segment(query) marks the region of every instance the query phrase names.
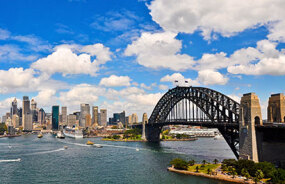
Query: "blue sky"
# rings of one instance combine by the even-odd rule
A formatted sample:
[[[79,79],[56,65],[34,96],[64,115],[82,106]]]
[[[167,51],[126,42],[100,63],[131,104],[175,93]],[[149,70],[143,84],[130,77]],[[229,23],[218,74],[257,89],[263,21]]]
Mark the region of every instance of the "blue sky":
[[[0,114],[6,113],[13,98],[18,98],[21,105],[22,95],[28,95],[38,101],[38,106],[50,111],[51,105],[58,104],[68,106],[69,112],[79,110],[79,103],[88,103],[108,109],[108,117],[111,113],[126,110],[127,114],[137,112],[140,118],[143,112],[150,114],[159,98],[170,88],[174,86],[174,81],[178,79],[181,86],[187,79],[192,86],[205,86],[219,91],[237,100],[245,93],[254,92],[260,97],[264,118],[266,118],[266,112],[267,100],[271,93],[282,93],[285,89],[284,83],[285,65],[285,15],[284,11],[285,5],[282,0],[255,0],[249,3],[245,0],[240,1],[230,0],[206,1],[192,0],[177,1],[169,0],[154,0],[150,1],[138,0],[92,0],[45,0],[39,1],[1,0],[0,8]]]

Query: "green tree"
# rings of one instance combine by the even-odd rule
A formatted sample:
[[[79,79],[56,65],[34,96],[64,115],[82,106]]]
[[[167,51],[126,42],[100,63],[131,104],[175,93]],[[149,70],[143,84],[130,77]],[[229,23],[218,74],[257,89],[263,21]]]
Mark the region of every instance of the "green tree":
[[[187,163],[191,166],[195,165],[195,160],[192,160]]]
[[[263,174],[262,170],[257,170],[255,174],[254,180],[255,182],[256,183],[262,179],[264,178],[264,174]]]
[[[206,160],[204,160],[202,162],[204,166],[206,164]]]
[[[186,170],[188,169],[188,164],[185,160],[178,158],[173,159],[170,163],[170,164],[174,166],[175,169]]]
[[[5,130],[7,133],[7,127],[5,123],[0,123],[0,134],[4,134]]]
[[[199,166],[196,166],[196,171],[198,174],[199,170]]]
[[[207,170],[207,174],[210,174],[211,171],[209,167]]]
[[[245,179],[247,180],[251,177],[248,171],[244,168],[243,168],[241,172],[241,175],[247,178]]]
[[[237,174],[236,169],[234,167],[230,167],[229,170],[229,171],[233,178],[235,178],[235,177]]]
[[[219,162],[217,159],[214,159],[213,163],[216,164]]]

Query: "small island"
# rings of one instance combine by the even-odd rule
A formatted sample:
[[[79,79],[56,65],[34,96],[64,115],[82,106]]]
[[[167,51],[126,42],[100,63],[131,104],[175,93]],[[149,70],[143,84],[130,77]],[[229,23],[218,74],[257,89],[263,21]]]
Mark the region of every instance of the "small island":
[[[142,138],[141,130],[136,128],[134,129],[130,129],[123,132],[123,134],[115,134],[107,136],[106,136],[101,140],[108,141],[114,141],[133,142],[145,142],[146,140]],[[197,137],[185,134],[169,134],[169,130],[166,130],[161,132],[161,141],[192,141],[197,140]]]
[[[256,163],[252,161],[248,160],[244,160],[226,159],[220,163],[216,158],[211,164],[205,160],[202,161],[202,163],[196,163],[195,160],[187,161],[180,158],[177,158],[170,161],[171,167],[168,168],[169,171],[183,174],[190,175],[198,176],[224,181],[236,183],[285,183],[285,170],[280,168],[276,168],[272,163],[266,162],[262,162]]]

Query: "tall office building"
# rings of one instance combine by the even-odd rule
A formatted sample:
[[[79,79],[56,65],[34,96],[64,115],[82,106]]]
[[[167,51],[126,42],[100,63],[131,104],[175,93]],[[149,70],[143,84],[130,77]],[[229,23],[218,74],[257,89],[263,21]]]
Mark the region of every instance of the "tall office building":
[[[38,111],[38,121],[40,124],[44,124],[45,122],[45,115],[46,117],[45,112],[42,108]]]
[[[132,124],[137,123],[138,123],[138,117],[136,113],[133,113],[132,116]]]
[[[36,110],[37,108],[37,104],[35,100],[33,98],[31,101],[31,110]]]
[[[100,125],[103,126],[107,126],[107,110],[105,109],[100,109]]]
[[[80,115],[79,126],[84,127],[86,127],[86,115],[87,115],[89,114],[90,116],[90,105],[88,104],[81,104],[80,107]]]
[[[37,122],[38,118],[37,105],[36,101],[33,99],[31,101],[31,108],[32,120],[33,122]]]
[[[61,109],[62,119],[62,123],[63,125],[67,125],[67,107],[65,106],[64,105]]]
[[[72,126],[76,124],[76,115],[72,114],[69,114],[67,117],[67,122],[69,127],[74,127]]]
[[[16,114],[15,113],[12,117],[12,124],[14,128],[19,128],[19,116]]]
[[[23,100],[22,104],[23,102],[22,113],[22,122],[23,130],[30,131],[31,131],[33,127],[32,122],[32,116],[30,106],[30,101],[28,96],[23,96]]]
[[[59,128],[59,106],[52,106],[52,130],[58,130]]]
[[[123,126],[127,127],[125,115],[125,111],[124,111],[120,113],[120,121],[123,125]]]
[[[98,106],[92,106],[92,126],[98,126],[99,125],[98,122]]]
[[[85,118],[86,123],[85,127],[86,127],[90,128],[91,126],[91,115],[89,114],[87,114]]]
[[[18,114],[17,104],[17,100],[15,97],[14,100],[12,102],[11,113],[12,118],[14,114]]]
[[[148,120],[147,113],[143,113],[142,122],[143,123],[147,124],[148,122]]]

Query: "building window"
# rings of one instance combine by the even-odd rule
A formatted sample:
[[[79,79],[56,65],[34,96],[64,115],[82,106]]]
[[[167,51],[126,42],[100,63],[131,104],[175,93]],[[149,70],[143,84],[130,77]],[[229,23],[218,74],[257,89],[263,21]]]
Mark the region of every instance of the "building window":
[[[260,125],[260,119],[257,115],[255,118],[255,125]]]

